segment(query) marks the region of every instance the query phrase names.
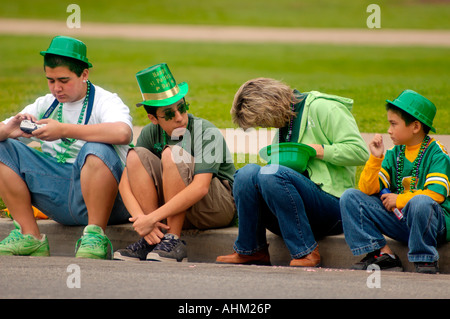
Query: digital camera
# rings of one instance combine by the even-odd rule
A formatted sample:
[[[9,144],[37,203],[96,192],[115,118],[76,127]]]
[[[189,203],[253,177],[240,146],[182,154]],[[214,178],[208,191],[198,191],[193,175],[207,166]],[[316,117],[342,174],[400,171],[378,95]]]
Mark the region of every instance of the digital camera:
[[[44,126],[45,126],[45,124],[41,124],[41,125],[35,123],[29,120],[23,120],[20,125],[20,129],[26,133],[30,134],[34,131]]]

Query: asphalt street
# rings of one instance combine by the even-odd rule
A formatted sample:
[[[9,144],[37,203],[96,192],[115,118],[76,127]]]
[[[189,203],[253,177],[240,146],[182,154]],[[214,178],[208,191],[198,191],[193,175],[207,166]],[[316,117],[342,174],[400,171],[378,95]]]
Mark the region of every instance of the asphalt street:
[[[448,298],[450,294],[450,275],[441,274],[435,275],[371,271],[356,271],[341,269],[315,268],[299,268],[275,266],[259,266],[225,265],[209,263],[190,263],[130,262],[110,260],[98,260],[78,259],[70,257],[38,257],[0,256],[0,299],[37,299],[41,298],[60,299],[179,299],[183,300],[204,299],[311,299],[431,299]]]

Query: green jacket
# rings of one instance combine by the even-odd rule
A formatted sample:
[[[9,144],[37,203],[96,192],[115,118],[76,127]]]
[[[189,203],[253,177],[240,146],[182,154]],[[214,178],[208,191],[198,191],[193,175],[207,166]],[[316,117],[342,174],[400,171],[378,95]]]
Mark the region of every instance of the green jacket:
[[[305,144],[320,144],[324,146],[324,158],[320,159],[314,158],[309,161],[307,169],[311,180],[320,186],[326,192],[339,198],[345,190],[351,188],[355,188],[355,181],[356,167],[365,164],[369,157],[369,152],[366,143],[362,138],[355,120],[351,112],[353,100],[348,98],[312,91],[307,94],[301,119],[298,142]]]

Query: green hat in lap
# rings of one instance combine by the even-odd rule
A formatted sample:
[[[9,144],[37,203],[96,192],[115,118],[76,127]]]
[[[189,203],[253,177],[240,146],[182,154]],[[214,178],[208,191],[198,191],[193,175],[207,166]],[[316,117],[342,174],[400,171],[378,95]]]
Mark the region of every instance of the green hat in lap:
[[[39,53],[43,56],[49,53],[50,54],[58,55],[73,58],[81,61],[86,63],[89,68],[93,66],[88,60],[86,56],[87,51],[86,46],[83,42],[77,39],[65,36],[57,36],[53,38],[47,51],[42,51]]]
[[[394,101],[386,100],[387,102],[396,106],[409,114],[418,120],[425,125],[429,127],[432,132],[436,132],[435,128],[432,126],[434,118],[436,114],[436,108],[434,104],[426,98],[416,92],[412,90],[404,90]]]
[[[138,72],[136,76],[143,98],[143,101],[135,105],[139,106],[144,105],[154,107],[162,107],[170,105],[176,102],[185,96],[188,91],[188,85],[185,81],[177,85],[177,84],[166,63],[162,63],[150,67]]]

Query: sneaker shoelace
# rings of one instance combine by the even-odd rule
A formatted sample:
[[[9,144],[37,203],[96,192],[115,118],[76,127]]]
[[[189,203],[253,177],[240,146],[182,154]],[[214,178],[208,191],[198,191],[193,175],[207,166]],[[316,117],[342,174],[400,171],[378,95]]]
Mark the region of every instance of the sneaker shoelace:
[[[24,238],[23,234],[21,233],[19,229],[14,229],[14,230],[10,232],[9,236],[7,236],[2,242],[1,240],[1,244],[8,244],[13,242],[18,241]]]
[[[147,243],[147,241],[143,238],[142,238],[136,242],[133,243],[128,246],[127,248],[133,251],[137,251],[143,249],[147,250],[151,248],[151,245]]]
[[[94,248],[100,246],[102,246],[105,239],[111,248],[111,251],[113,251],[113,248],[112,244],[107,236],[104,236],[100,234],[89,233],[85,233],[77,242],[76,244],[76,250],[78,249],[77,248],[86,247]]]
[[[169,252],[181,241],[180,239],[170,238],[165,237],[162,240],[158,245],[157,249],[159,250],[163,250],[164,251]]]

